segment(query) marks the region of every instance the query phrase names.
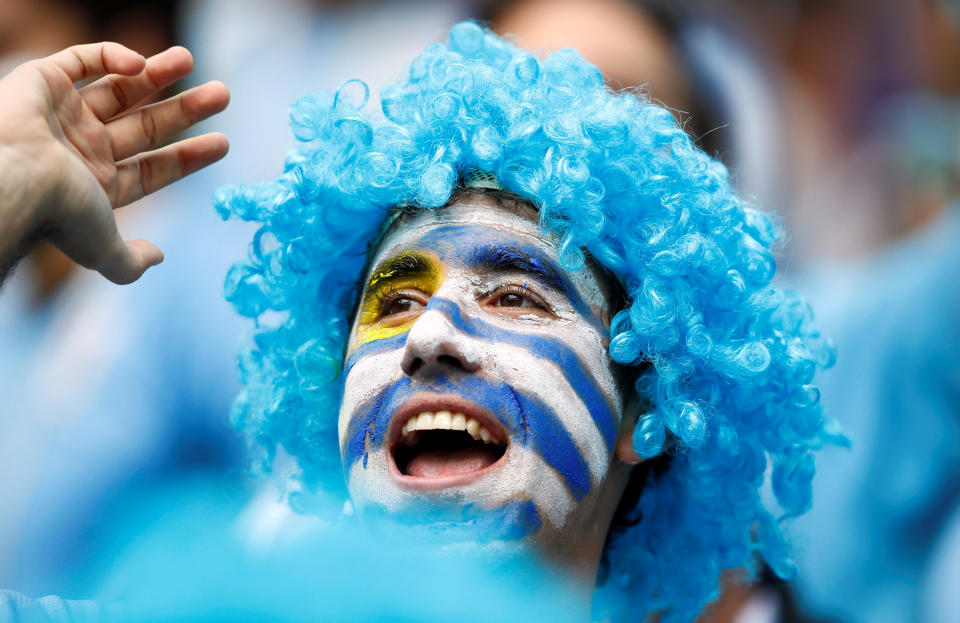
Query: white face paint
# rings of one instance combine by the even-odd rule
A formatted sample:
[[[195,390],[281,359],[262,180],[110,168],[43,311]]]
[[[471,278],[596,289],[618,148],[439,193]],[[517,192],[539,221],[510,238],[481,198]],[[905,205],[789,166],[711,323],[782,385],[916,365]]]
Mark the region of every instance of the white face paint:
[[[623,407],[607,349],[607,328],[601,319],[610,317],[601,277],[588,268],[573,274],[560,269],[555,241],[540,234],[533,211],[501,207],[483,195],[470,195],[437,213],[424,211],[393,228],[376,251],[350,339],[344,397],[339,418],[341,452],[352,500],[361,512],[373,510],[399,514],[439,513],[438,518],[460,520],[491,529],[492,539],[531,538],[543,545],[567,543],[597,529],[598,517],[610,518],[605,488]]]

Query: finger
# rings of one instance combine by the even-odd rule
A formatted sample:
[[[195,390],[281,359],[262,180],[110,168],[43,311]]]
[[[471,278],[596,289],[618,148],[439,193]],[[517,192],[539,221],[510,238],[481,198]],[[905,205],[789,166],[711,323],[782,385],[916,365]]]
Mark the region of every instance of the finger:
[[[147,269],[158,264],[163,261],[163,252],[152,243],[145,240],[134,240],[130,242],[124,242],[116,232],[106,252],[100,255],[96,264],[89,266],[111,281],[121,285],[133,282],[140,278]]]
[[[194,66],[193,57],[185,47],[176,46],[147,59],[143,71],[133,76],[106,76],[80,90],[81,95],[99,120],[104,121],[134,107],[139,103],[189,74]]]
[[[210,133],[178,142],[158,150],[147,153],[139,157],[126,160],[117,165],[118,183],[118,190],[114,208],[126,205],[221,159],[226,155],[229,145],[226,137],[219,133]]]
[[[146,270],[163,262],[164,256],[161,250],[149,241],[140,239],[132,241],[123,242],[126,252],[112,258],[106,263],[101,265],[98,270],[103,276],[117,284],[126,284],[138,280]]]
[[[200,121],[223,110],[229,101],[229,93],[225,85],[219,82],[210,82],[163,101],[140,109],[106,124],[108,135],[115,160],[122,160],[143,152],[157,148],[179,133]]]
[[[148,241],[140,239],[128,242],[123,241],[116,233],[108,252],[103,254],[96,265],[90,266],[112,282],[122,285],[131,283],[139,279],[147,269],[162,262],[164,257],[160,249]]]
[[[97,271],[110,280],[119,284],[129,283],[138,279],[146,269],[163,261],[163,255],[157,247],[144,240],[138,240],[127,243],[123,241],[117,229],[115,220],[109,212],[102,218],[82,218],[63,223],[49,234],[49,239],[66,254],[79,264]]]
[[[110,73],[115,73],[123,75],[134,75],[143,70],[146,61],[144,57],[138,53],[117,43],[108,42],[71,46],[44,59],[53,63],[66,73],[72,82],[98,77]]]

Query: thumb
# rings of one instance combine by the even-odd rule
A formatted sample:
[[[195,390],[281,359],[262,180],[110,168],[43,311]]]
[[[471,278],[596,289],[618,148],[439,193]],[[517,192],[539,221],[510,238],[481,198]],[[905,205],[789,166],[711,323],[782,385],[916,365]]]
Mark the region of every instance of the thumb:
[[[109,280],[118,284],[127,284],[138,280],[147,269],[161,263],[165,257],[159,248],[150,242],[142,239],[127,242],[121,241],[117,235],[117,245],[113,253],[106,255],[96,270]]]

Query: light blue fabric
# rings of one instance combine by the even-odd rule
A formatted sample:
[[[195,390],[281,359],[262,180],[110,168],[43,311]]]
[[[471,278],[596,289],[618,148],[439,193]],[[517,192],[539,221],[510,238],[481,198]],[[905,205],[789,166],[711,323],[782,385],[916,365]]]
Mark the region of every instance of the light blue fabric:
[[[929,568],[952,521],[960,521],[960,361],[960,208],[959,204],[924,230],[872,258],[844,267],[829,265],[795,285],[808,293],[824,331],[835,338],[839,355],[835,369],[821,379],[823,409],[838,419],[853,442],[852,449],[827,448],[819,458],[812,511],[795,522],[792,532],[797,536],[800,595],[811,611],[853,622],[876,623],[904,623],[935,620],[925,613],[924,595],[933,585],[952,586],[953,608],[960,600],[960,562],[942,562],[933,574]]]
[[[67,600],[54,596],[48,596],[37,599],[32,599],[21,594],[6,590],[0,589],[0,623],[93,623],[101,621],[107,616],[107,608],[102,604],[92,601],[77,601]]]

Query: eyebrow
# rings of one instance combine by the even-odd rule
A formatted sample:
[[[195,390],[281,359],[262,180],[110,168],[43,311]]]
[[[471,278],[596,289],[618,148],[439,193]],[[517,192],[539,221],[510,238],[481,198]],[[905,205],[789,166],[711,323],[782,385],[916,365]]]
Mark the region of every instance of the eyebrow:
[[[469,264],[475,268],[481,268],[497,272],[521,272],[533,276],[545,285],[561,292],[569,298],[573,293],[572,287],[561,271],[552,261],[538,253],[529,251],[518,247],[509,247],[492,245],[475,248],[469,260]]]
[[[425,255],[415,252],[407,251],[386,260],[377,265],[372,272],[364,289],[369,290],[375,287],[388,284],[395,281],[430,275],[436,272],[436,269]]]

